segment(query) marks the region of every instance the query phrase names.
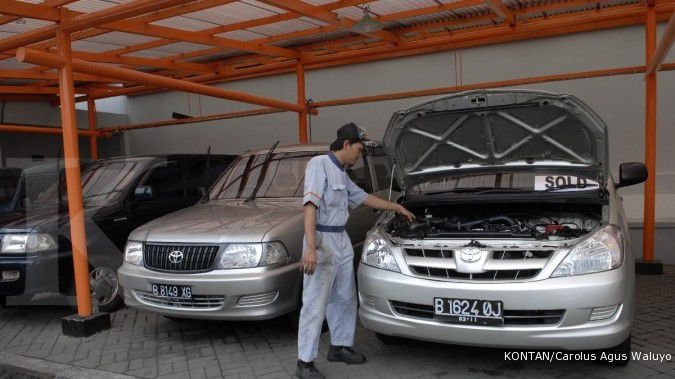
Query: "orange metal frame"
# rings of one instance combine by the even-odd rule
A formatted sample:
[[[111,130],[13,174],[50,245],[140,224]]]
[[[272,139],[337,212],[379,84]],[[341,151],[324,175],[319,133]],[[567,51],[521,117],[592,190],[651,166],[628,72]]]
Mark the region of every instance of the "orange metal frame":
[[[0,25],[23,18],[49,21],[53,24],[0,40],[0,60],[13,57],[37,66],[22,70],[0,70],[0,79],[27,80],[25,85],[0,85],[0,99],[21,101],[50,99],[61,104],[62,129],[20,125],[0,125],[0,131],[61,134],[63,138],[79,315],[91,314],[79,167],[78,135],[90,136],[90,156],[98,157],[97,139],[113,132],[290,111],[298,113],[298,135],[301,142],[308,141],[307,117],[323,107],[446,93],[475,88],[508,86],[602,76],[645,73],[646,113],[645,161],[651,175],[645,186],[644,261],[652,261],[655,204],[656,72],[675,69],[675,64],[662,64],[675,36],[675,0],[648,0],[639,4],[616,5],[604,0],[564,0],[517,7],[508,6],[500,0],[462,0],[382,15],[372,15],[382,23],[394,21],[410,25],[290,47],[277,43],[350,29],[358,20],[336,15],[338,9],[366,4],[375,0],[337,0],[319,7],[300,0],[259,0],[286,13],[193,31],[161,26],[153,22],[232,3],[237,0],[134,0],[106,9],[89,13],[78,12],[62,7],[76,0],[49,0],[36,4],[15,0],[1,0],[0,5]],[[305,74],[307,70],[483,45],[624,26],[644,23],[646,31],[646,62],[644,66],[600,70],[431,89],[315,102],[310,108],[306,103]],[[95,99],[160,91],[172,89],[264,106],[260,109],[160,122],[97,129]],[[297,80],[297,101],[293,103],[214,87],[208,84],[283,73],[295,72]],[[71,42],[104,34],[112,31],[128,33],[157,38],[151,41],[99,53],[71,50]],[[323,26],[246,41],[222,37],[223,33],[292,20],[301,16],[321,22]],[[205,45],[204,49],[163,58],[146,58],[128,55],[178,42],[187,42]],[[76,124],[74,103],[87,100],[89,129],[79,130]],[[671,18],[658,48],[656,42],[656,24]],[[223,59],[209,59],[212,54],[239,50],[245,54]],[[415,17],[442,15],[429,22],[411,24]]]

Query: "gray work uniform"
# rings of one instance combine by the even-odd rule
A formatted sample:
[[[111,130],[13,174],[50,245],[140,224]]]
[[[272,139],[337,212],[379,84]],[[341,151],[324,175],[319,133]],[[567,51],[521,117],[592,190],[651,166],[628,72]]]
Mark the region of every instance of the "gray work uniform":
[[[315,157],[308,162],[305,174],[303,204],[312,203],[318,208],[316,225],[317,266],[312,276],[304,275],[302,300],[303,304],[300,316],[298,336],[298,358],[308,363],[316,358],[324,317],[328,322],[332,345],[341,346],[353,346],[356,324],[357,302],[354,275],[354,253],[352,244],[345,230],[345,225],[349,216],[348,208],[353,209],[361,205],[368,195],[351,180],[338,160],[332,153]],[[303,243],[303,253],[306,247],[306,237]]]

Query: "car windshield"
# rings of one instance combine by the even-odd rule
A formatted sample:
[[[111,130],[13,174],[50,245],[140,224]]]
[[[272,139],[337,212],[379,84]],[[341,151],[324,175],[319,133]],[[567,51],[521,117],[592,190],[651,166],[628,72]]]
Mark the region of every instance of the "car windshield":
[[[304,180],[304,172],[307,162],[321,152],[280,152],[271,154],[269,161],[265,163],[267,153],[239,157],[219,179],[211,189],[209,195],[210,200],[227,199],[248,198],[255,193],[255,198],[285,198],[302,196]]]
[[[97,162],[88,164],[82,167],[81,173],[82,181],[82,192],[83,200],[85,205],[104,205],[117,198],[142,171],[145,164],[145,160],[134,159],[128,160]],[[54,203],[58,200],[59,192],[55,182],[48,189],[38,196],[33,205],[38,207]],[[66,201],[65,180],[65,176],[62,176],[60,182],[62,201]]]
[[[470,175],[444,177],[430,180],[411,187],[409,193],[415,195],[426,195],[457,192],[481,193],[518,192],[577,191],[599,189],[598,182],[588,177],[577,174],[572,174],[548,172],[499,172],[497,173],[486,173]]]

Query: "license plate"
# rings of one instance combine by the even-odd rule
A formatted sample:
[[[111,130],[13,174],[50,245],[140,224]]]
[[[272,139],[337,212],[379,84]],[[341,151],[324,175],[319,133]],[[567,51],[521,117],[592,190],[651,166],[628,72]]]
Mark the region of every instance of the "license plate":
[[[179,285],[155,284],[151,284],[151,288],[153,296],[184,300],[192,300],[191,286]]]
[[[502,301],[466,299],[438,298],[434,298],[434,313],[436,319],[459,324],[492,325],[503,325],[504,319]]]

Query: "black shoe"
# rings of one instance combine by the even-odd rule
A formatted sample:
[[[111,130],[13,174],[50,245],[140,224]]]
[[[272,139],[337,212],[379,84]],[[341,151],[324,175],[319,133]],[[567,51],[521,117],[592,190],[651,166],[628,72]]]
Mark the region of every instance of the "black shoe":
[[[296,371],[296,375],[301,379],[310,378],[321,379],[325,379],[325,377],[315,366],[313,362],[306,362],[298,360]]]
[[[366,357],[362,354],[354,351],[351,347],[341,346],[335,346],[331,345],[329,348],[329,352],[327,358],[328,361],[333,362],[343,362],[349,364],[362,364],[366,362]]]

